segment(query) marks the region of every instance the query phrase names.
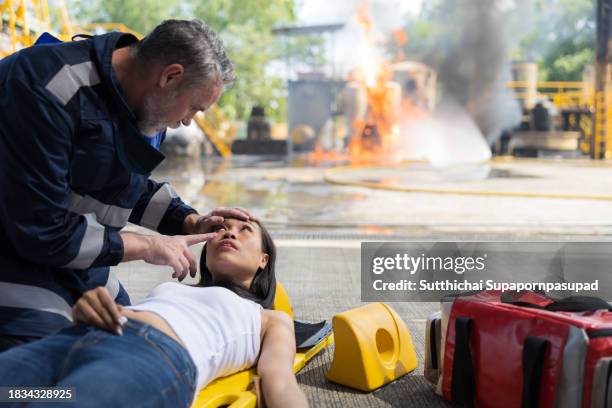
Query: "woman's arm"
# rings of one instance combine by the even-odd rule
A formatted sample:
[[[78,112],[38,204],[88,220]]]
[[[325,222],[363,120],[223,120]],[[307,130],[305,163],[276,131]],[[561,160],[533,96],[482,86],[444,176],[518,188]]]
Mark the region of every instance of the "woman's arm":
[[[98,287],[84,293],[73,307],[73,320],[76,325],[83,324],[91,325],[122,335],[121,322],[122,317],[120,313],[122,309],[121,305],[117,304],[105,287]]]
[[[304,394],[297,382],[293,371],[293,367],[296,349],[293,322],[289,316],[282,312],[265,310],[261,313],[264,318],[264,335],[262,348],[257,367],[258,372],[261,378],[261,383],[266,405],[271,408],[280,407],[290,407],[295,408],[308,407],[308,403]]]

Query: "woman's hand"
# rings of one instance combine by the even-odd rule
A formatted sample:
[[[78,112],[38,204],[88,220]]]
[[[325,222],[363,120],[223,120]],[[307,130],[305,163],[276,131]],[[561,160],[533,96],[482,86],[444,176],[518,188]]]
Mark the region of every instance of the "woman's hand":
[[[82,324],[91,325],[117,334],[122,335],[121,325],[125,318],[121,314],[122,306],[114,302],[108,290],[104,287],[98,287],[84,293],[73,307],[73,318],[74,324],[78,325]]]

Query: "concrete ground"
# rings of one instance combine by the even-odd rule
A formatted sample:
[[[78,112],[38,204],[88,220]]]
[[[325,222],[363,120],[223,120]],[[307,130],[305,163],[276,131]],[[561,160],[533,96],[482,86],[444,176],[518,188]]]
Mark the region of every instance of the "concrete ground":
[[[297,318],[306,321],[329,319],[335,314],[360,305],[360,242],[370,240],[446,240],[563,240],[606,241],[612,238],[612,197],[603,196],[612,193],[612,168],[584,161],[520,161],[493,163],[485,167],[472,167],[438,170],[412,165],[334,171],[334,178],[343,182],[375,182],[403,188],[429,188],[474,191],[494,191],[583,195],[575,198],[559,198],[481,195],[456,195],[376,190],[352,185],[333,185],[325,181],[330,169],[297,160],[289,166],[280,162],[241,158],[231,162],[167,161],[153,176],[159,180],[170,181],[184,199],[203,213],[218,206],[240,206],[257,215],[271,230],[278,247],[277,275],[290,295]],[[404,302],[392,304],[410,330],[420,364],[416,371],[372,393],[361,393],[330,383],[324,378],[333,358],[333,347],[314,358],[297,376],[313,407],[424,407],[451,406],[434,394],[434,387],[423,378],[424,329],[426,316],[437,308],[437,304]],[[170,279],[170,270],[133,261],[114,269],[135,301],[159,283]],[[199,257],[201,245],[192,248]]]
[[[526,160],[495,162],[485,165],[432,169],[421,164],[345,169],[341,171],[330,170],[330,166],[310,166],[307,162],[294,161],[291,166],[279,162],[239,158],[231,162],[207,161],[166,161],[154,175],[159,179],[170,181],[186,200],[202,211],[218,206],[238,206],[246,208],[286,235],[294,231],[301,239],[305,231],[315,231],[319,234],[355,233],[388,235],[477,236],[498,235],[510,238],[524,236],[612,236],[612,169],[609,165],[580,160],[557,161],[553,160]],[[330,173],[337,182],[375,182],[393,187],[438,189],[442,191],[457,190],[487,194],[482,196],[401,192],[370,189],[358,186],[329,184],[324,178]],[[538,197],[491,195],[495,192],[544,194]],[[573,194],[575,199],[549,198],[546,194]]]

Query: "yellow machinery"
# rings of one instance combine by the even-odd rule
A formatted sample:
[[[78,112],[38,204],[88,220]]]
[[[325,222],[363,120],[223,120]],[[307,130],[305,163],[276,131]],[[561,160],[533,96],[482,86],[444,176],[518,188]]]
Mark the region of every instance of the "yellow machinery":
[[[509,82],[508,86],[516,91],[517,97],[522,101],[532,102],[535,93],[551,97],[556,107],[566,112],[574,121],[570,126],[575,129],[580,128],[584,137],[581,146],[584,153],[588,154],[594,159],[612,159],[612,4],[612,0],[596,0],[596,40],[593,78],[580,82],[540,82],[536,84],[537,68],[529,70],[528,64],[520,64],[519,70],[523,73],[519,76],[523,81]],[[526,107],[531,108],[531,103],[522,103]]]
[[[592,106],[593,102],[593,87],[588,85],[583,82],[575,81],[542,81],[536,83],[537,94],[551,98],[556,107],[560,108],[582,106]],[[528,92],[525,90],[531,85],[526,81],[512,81],[507,84],[508,88],[516,90],[515,94],[517,98],[522,101],[528,97]]]
[[[580,129],[583,136],[580,147],[583,153],[595,156],[593,151],[596,147],[594,136],[597,132],[596,127],[597,123],[593,123],[593,113],[595,113],[595,95],[593,84],[582,81],[543,81],[532,84],[527,81],[512,81],[507,84],[507,87],[514,90],[517,98],[521,103],[521,107],[532,108],[534,103],[533,99],[537,96],[550,98],[558,111],[563,111],[567,112],[573,129]],[[602,115],[595,115],[598,119],[601,126]],[[608,134],[612,134],[612,128],[610,128]],[[532,92],[529,91],[532,86]]]
[[[51,27],[48,3],[47,0],[0,0],[0,36],[4,35],[8,37],[8,41],[0,42],[0,58],[4,57],[22,48],[32,45],[38,36],[46,31],[51,31]],[[60,32],[55,34],[61,39],[65,41],[70,39],[73,34],[73,30],[67,9],[63,0],[56,1],[60,14]]]
[[[210,141],[220,156],[225,158],[231,156],[231,151],[230,147],[232,139],[235,134],[235,127],[229,125],[229,123],[221,110],[217,105],[213,105],[206,113],[198,113],[193,119]]]
[[[580,128],[584,137],[580,148],[585,154],[589,154],[595,159],[607,159],[612,158],[612,96],[612,90],[608,84],[596,93],[593,84],[585,82],[544,81],[536,84],[537,94],[551,98],[555,106],[559,110],[588,112],[593,115],[577,115],[570,118],[580,123],[573,123],[572,127]],[[508,83],[508,87],[515,90],[517,99],[524,102],[528,97],[526,90],[529,84],[524,81],[513,81]]]
[[[591,156],[596,159],[608,159],[612,158],[612,0],[597,0],[596,5],[596,30],[594,84],[595,98],[594,108],[595,114],[595,120],[593,140],[591,151]]]

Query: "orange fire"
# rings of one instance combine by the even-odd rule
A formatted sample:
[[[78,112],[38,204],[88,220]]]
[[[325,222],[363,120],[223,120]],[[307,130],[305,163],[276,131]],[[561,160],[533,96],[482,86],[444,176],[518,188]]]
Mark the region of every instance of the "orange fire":
[[[349,154],[352,162],[370,162],[388,159],[393,155],[392,148],[397,142],[399,130],[398,125],[398,107],[401,96],[401,89],[393,82],[391,67],[387,62],[377,56],[375,51],[373,22],[368,15],[367,5],[363,4],[358,9],[356,14],[357,20],[362,29],[365,47],[370,47],[362,54],[365,58],[360,61],[357,70],[361,75],[354,75],[354,79],[365,94],[367,102],[367,112],[364,118],[358,118],[353,121],[354,133],[349,144]]]
[[[367,5],[363,4],[357,8],[355,17],[362,30],[363,39],[362,46],[356,54],[358,60],[358,66],[349,76],[348,81],[363,94],[367,103],[365,116],[356,118],[352,122],[353,132],[348,145],[348,158],[351,164],[364,164],[383,161],[394,161],[398,158],[397,149],[400,133],[400,116],[405,123],[407,117],[417,118],[422,116],[423,111],[415,104],[402,99],[402,90],[400,85],[394,81],[390,63],[379,57],[375,51],[374,30],[374,24],[368,13]],[[320,146],[316,146],[315,151],[310,154],[309,159],[317,162],[339,160],[345,159],[345,156],[324,151]],[[404,31],[395,29],[392,33],[397,44],[402,46],[408,40]]]

